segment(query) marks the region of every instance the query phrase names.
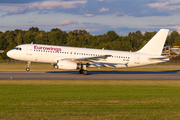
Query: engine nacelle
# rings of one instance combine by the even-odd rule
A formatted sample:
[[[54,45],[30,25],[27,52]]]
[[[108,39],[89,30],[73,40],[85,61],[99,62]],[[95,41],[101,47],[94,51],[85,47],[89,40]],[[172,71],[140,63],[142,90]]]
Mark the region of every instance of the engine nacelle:
[[[57,64],[53,64],[53,67],[60,69],[72,70],[79,69],[79,65],[76,63],[71,61],[65,60],[57,60]]]

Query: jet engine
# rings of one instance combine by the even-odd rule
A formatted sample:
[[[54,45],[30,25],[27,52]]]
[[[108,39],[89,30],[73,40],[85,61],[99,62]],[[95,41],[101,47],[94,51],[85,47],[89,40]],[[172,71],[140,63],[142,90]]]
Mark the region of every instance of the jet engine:
[[[57,60],[57,64],[53,64],[53,67],[59,69],[73,70],[77,69],[81,68],[79,67],[81,66],[76,63],[71,61],[65,60]]]

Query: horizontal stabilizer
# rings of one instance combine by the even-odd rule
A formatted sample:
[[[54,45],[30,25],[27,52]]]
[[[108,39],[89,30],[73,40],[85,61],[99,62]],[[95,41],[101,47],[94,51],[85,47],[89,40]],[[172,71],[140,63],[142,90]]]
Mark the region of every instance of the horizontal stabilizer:
[[[156,62],[162,61],[160,62],[165,62],[169,61],[169,58],[167,57],[161,56],[163,57],[159,57],[149,58],[149,61],[155,62],[158,61]]]

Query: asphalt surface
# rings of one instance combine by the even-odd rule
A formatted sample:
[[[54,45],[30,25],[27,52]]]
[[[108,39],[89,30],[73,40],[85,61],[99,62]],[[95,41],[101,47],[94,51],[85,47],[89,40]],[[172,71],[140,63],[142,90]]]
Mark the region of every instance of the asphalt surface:
[[[56,72],[0,72],[0,78],[1,80],[5,79],[24,80],[180,80],[180,71],[167,71],[157,72],[147,71],[141,72],[135,71],[89,71],[89,74],[87,75],[78,74],[80,73],[77,71],[60,71]]]

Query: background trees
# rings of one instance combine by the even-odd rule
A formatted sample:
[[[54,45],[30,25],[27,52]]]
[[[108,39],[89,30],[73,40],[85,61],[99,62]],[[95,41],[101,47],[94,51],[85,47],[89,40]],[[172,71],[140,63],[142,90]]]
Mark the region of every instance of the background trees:
[[[171,33],[168,37],[166,43],[166,45],[173,46],[174,46],[174,43],[177,36],[178,38],[179,34],[177,31],[175,31],[171,32]]]
[[[0,50],[4,50],[6,51],[2,54],[0,59],[7,59],[6,52],[11,49],[12,49],[16,46],[22,44],[29,44],[33,42],[34,44],[38,44],[59,45],[66,46],[81,47],[94,48],[103,49],[101,48],[114,50],[131,51],[136,51],[142,48],[156,33],[156,31],[152,32],[145,32],[143,35],[142,32],[138,30],[135,32],[130,33],[126,36],[120,36],[114,31],[109,31],[106,33],[102,35],[92,35],[88,32],[85,30],[77,30],[69,31],[68,33],[57,28],[53,28],[51,31],[47,32],[40,30],[36,27],[32,27],[26,31],[17,29],[13,31],[0,32]],[[165,45],[174,46],[174,45],[179,46],[180,46],[180,35],[177,31],[173,31],[168,37],[166,42]]]

